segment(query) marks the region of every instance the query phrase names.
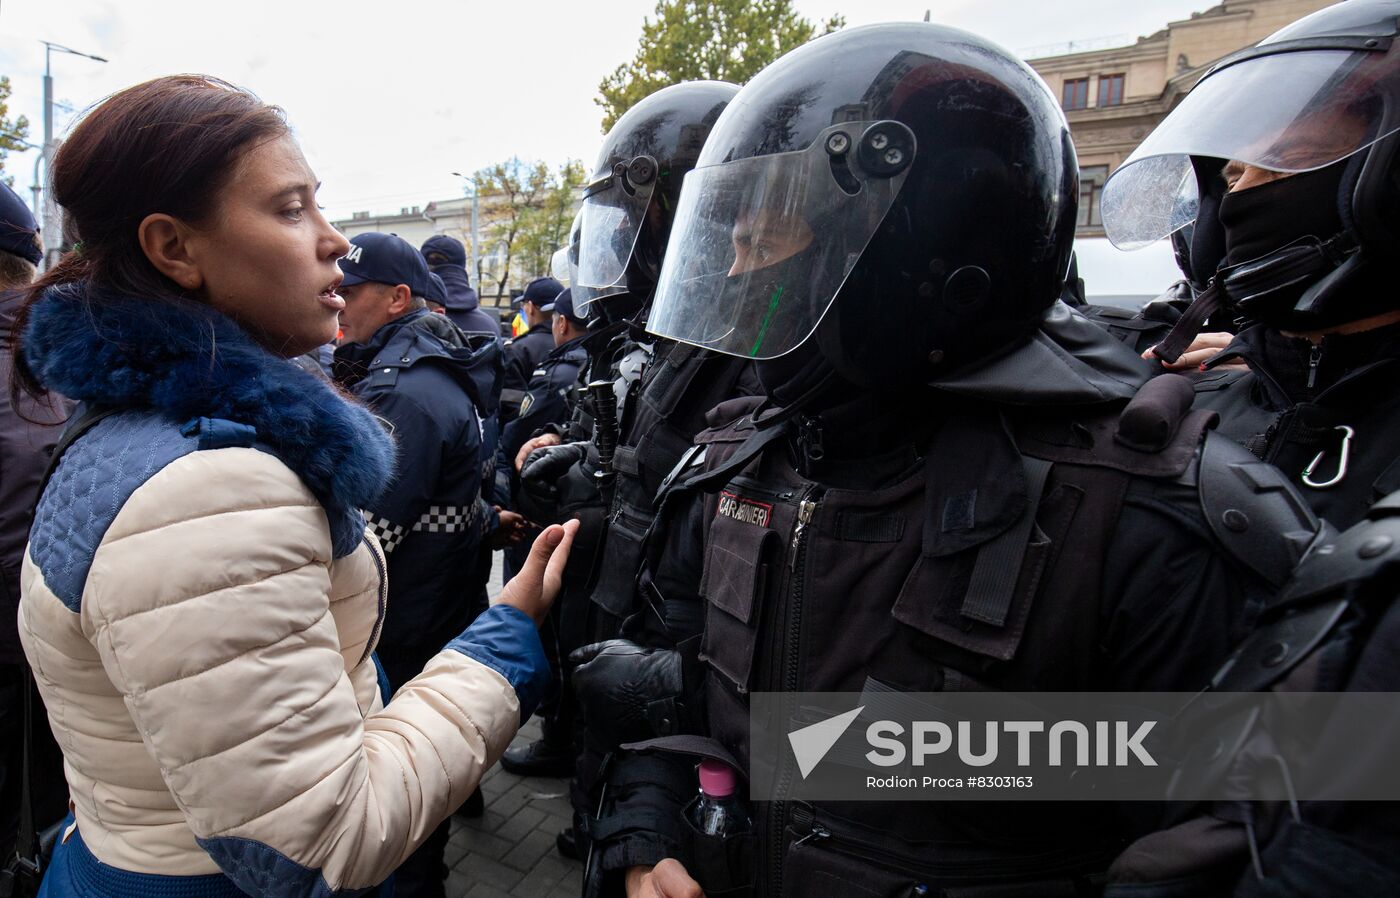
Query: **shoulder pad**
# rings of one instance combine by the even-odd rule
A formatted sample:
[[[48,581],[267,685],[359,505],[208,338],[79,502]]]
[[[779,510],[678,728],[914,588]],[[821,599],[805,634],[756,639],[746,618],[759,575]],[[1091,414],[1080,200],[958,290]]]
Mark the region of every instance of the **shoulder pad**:
[[[1190,382],[1178,375],[1162,375],[1148,381],[1120,411],[1070,417],[1058,415],[1018,426],[1017,443],[1026,455],[1055,462],[1109,468],[1133,475],[1157,478],[1177,478],[1185,474],[1195,457],[1204,432],[1218,420],[1214,412],[1191,409],[1193,394]]]
[[[1194,479],[1205,520],[1222,547],[1235,559],[1274,587],[1281,586],[1320,534],[1321,525],[1311,509],[1279,469],[1259,459],[1230,438],[1213,432],[1206,434]]]
[[[633,383],[639,380],[651,357],[651,352],[641,345],[637,344],[617,361],[617,373],[620,380],[627,384]]]
[[[762,403],[764,397],[744,397],[724,401],[706,413],[706,421],[710,426],[696,435],[693,442],[700,444],[727,442],[742,442],[750,436],[756,428],[751,415]]]
[[[1366,519],[1338,535],[1329,534],[1309,553],[1270,607],[1285,607],[1341,592],[1348,587],[1375,580],[1395,567],[1400,560],[1400,491],[1388,496],[1373,506]]]
[[[1383,589],[1393,589],[1393,579],[1400,562],[1400,493],[1393,493],[1373,506],[1368,518],[1338,535],[1327,527],[1283,589],[1270,601],[1261,624],[1255,628],[1213,680],[1213,688],[1223,691],[1258,691],[1281,681],[1324,640],[1344,618],[1359,588],[1369,584],[1381,584]],[[1309,681],[1296,688],[1317,689],[1319,684]]]

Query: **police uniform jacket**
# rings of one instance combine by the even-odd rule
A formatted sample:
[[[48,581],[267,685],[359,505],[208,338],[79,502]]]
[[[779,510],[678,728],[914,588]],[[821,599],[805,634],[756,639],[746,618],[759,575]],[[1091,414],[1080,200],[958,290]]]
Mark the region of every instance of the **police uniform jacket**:
[[[505,461],[512,465],[517,452],[532,435],[547,425],[565,423],[572,413],[570,393],[578,382],[580,371],[587,361],[587,351],[580,345],[584,337],[578,337],[554,348],[532,372],[516,415],[504,428],[501,441],[501,452]]]
[[[380,497],[365,508],[365,519],[387,557],[390,579],[389,608],[381,641],[386,653],[440,645],[469,620],[468,585],[481,537],[481,402],[473,375],[475,355],[449,321],[426,310],[417,310],[384,325],[364,344],[347,344],[336,351],[337,378],[390,426],[400,455],[395,474]]]

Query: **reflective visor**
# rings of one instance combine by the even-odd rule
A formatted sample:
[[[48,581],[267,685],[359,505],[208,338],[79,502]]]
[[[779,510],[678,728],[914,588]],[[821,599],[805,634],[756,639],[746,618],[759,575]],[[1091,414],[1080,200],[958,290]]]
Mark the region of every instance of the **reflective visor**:
[[[629,177],[629,168],[621,164],[607,177],[587,186],[577,221],[578,244],[577,271],[572,279],[576,309],[582,315],[595,298],[626,290],[623,281],[628,262],[645,219],[657,179],[655,163],[646,157],[651,177],[640,185]]]
[[[830,127],[803,151],[749,158],[695,169],[686,176],[647,328],[652,333],[726,354],[758,359],[779,357],[798,346],[813,332],[896,197],[908,173],[916,150],[913,135],[896,122],[851,122]],[[877,160],[870,168],[884,167],[883,173],[875,174],[861,167],[861,158]]]
[[[1388,82],[1396,67],[1389,53],[1339,50],[1302,50],[1255,57],[1228,66],[1204,78],[1110,177],[1103,188],[1102,215],[1107,236],[1119,249],[1134,249],[1155,242],[1196,219],[1199,195],[1190,157],[1212,157],[1281,172],[1304,172],[1324,167],[1366,148],[1400,128],[1400,121],[1388,109],[1385,95],[1394,89]]]

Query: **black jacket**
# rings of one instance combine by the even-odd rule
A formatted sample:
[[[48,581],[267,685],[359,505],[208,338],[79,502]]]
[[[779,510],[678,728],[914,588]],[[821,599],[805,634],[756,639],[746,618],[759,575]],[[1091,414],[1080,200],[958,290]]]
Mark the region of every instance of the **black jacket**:
[[[379,539],[389,562],[389,605],[380,644],[391,650],[407,646],[440,646],[469,623],[470,613],[468,589],[482,531],[480,409],[484,407],[473,372],[477,359],[460,332],[441,316],[419,309],[381,327],[367,343],[342,345],[335,354],[336,377],[391,426],[398,448],[397,475],[365,515],[369,527]],[[479,352],[495,351],[491,344]]]
[[[501,400],[501,418],[503,426],[509,423],[518,413],[530,380],[542,361],[555,347],[550,325],[546,323],[533,326],[526,333],[505,342],[505,370]]]
[[[1196,407],[1212,409],[1220,414],[1219,431],[1240,442],[1260,458],[1279,467],[1317,514],[1340,529],[1361,521],[1372,503],[1400,488],[1400,324],[1351,335],[1327,335],[1316,348],[1307,340],[1290,338],[1259,324],[1242,331],[1229,346],[1207,364],[1213,368],[1230,359],[1244,359],[1249,371],[1214,369],[1196,378]],[[1346,450],[1346,473],[1339,483],[1323,488],[1312,488],[1303,481],[1304,470],[1318,458],[1310,481],[1324,484],[1338,474],[1344,433],[1341,426],[1355,431]]]
[[[11,401],[10,380],[12,361],[11,341],[15,315],[24,295],[14,290],[0,292],[0,664],[20,663],[24,657],[15,626],[20,590],[20,571],[26,548],[39,483],[62,428],[72,408],[72,403],[57,394],[50,394],[51,402],[40,404],[23,397],[19,410]]]
[[[696,439],[706,450],[689,456],[695,471],[668,495],[641,589],[654,603],[629,623],[629,636],[699,660],[680,702],[692,732],[712,737],[746,769],[749,692],[860,692],[872,685],[899,690],[1191,691],[1204,685],[1265,594],[1285,577],[1291,562],[1257,571],[1216,533],[1203,506],[1206,473],[1250,458],[1227,440],[1203,434],[1212,416],[1193,412],[1181,417],[1166,445],[1141,451],[1124,446],[1117,414],[1144,376],[1130,352],[1090,324],[1057,309],[1033,343],[992,363],[896,400],[864,396],[783,433],[745,462],[743,446],[760,431],[735,407],[716,409],[716,427]],[[833,881],[879,883],[880,894],[941,894],[939,887],[1020,885],[999,895],[1057,894],[1104,867],[1138,823],[1121,807],[1089,803],[976,806],[878,803],[755,805],[757,894],[817,894]],[[622,869],[672,856],[695,861],[680,811],[695,793],[692,761],[624,752],[615,756],[607,776],[611,798],[596,825],[602,891],[614,894]],[[1034,515],[1017,576],[1000,578],[1004,625],[969,617],[980,554],[1008,534],[1002,511]],[[1246,506],[1262,534],[1314,527],[1286,501],[1274,507]],[[996,868],[996,878],[927,874],[931,866],[954,869]],[[1032,493],[1022,469],[1046,471],[1043,489]],[[828,836],[799,841],[816,820]]]

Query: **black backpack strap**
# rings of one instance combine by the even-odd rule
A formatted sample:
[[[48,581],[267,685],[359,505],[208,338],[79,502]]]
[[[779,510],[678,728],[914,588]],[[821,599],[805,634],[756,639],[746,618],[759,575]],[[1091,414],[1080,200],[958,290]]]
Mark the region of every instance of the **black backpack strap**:
[[[32,767],[33,693],[36,684],[32,672],[27,664],[22,663],[21,688],[23,692],[22,757],[19,820],[14,856],[0,876],[0,894],[8,894],[5,888],[14,889],[18,877],[31,878],[36,885],[41,876],[44,864],[39,849],[38,833],[34,817],[31,774]],[[123,410],[116,407],[96,406],[83,403],[69,420],[55,446],[40,482],[31,513],[31,517],[65,451],[82,436],[103,420]]]
[[[84,402],[79,405],[62,432],[53,450],[36,492],[33,512],[67,449],[80,438],[103,420],[125,410],[120,407],[91,404]]]

